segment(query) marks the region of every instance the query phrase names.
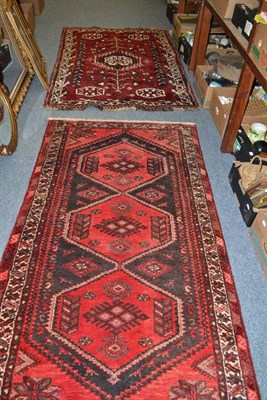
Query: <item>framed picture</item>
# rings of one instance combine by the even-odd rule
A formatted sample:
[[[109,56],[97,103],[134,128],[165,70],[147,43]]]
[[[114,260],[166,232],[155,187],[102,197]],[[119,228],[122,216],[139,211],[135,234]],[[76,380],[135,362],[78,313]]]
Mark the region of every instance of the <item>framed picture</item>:
[[[6,88],[0,83],[0,156],[6,155],[10,155],[13,153],[17,146],[18,135],[16,117],[11,103],[9,94]]]
[[[40,52],[35,39],[21,10],[16,0],[7,0],[5,10],[6,17],[15,34],[17,39],[20,43],[22,50],[28,57],[32,66],[40,81],[45,90],[49,89],[48,88],[47,77],[46,65],[45,61]]]
[[[5,37],[9,42],[12,56],[12,66],[6,70],[4,74],[4,78],[1,82],[6,88],[9,95],[9,99],[15,115],[17,116],[21,105],[26,94],[31,81],[34,75],[34,70],[29,58],[15,32],[7,17],[7,2],[0,0],[0,18],[1,26],[4,31]]]
[[[20,8],[15,0],[0,0],[0,25],[4,32],[5,39],[8,41],[12,56],[12,65],[3,72],[1,68],[0,85],[0,156],[9,155],[15,151],[18,139],[17,116],[31,81],[35,72],[45,90],[48,88],[47,80],[46,63],[40,52],[34,37]]]

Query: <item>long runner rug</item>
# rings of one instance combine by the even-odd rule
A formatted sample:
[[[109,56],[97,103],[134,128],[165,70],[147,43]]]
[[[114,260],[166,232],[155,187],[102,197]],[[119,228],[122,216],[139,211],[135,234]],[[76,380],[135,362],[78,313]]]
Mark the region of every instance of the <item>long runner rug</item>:
[[[57,60],[51,77],[50,86],[45,101],[45,106],[52,108],[68,110],[73,109],[84,109],[89,106],[95,106],[101,109],[141,109],[153,111],[158,110],[195,109],[198,105],[181,63],[167,31],[152,29],[118,29],[84,28],[63,28]]]
[[[256,400],[260,399],[238,301],[219,222],[199,143],[195,124],[98,121],[75,120],[50,120],[25,199],[3,258],[1,273],[0,395],[1,400],[11,399],[118,400],[128,399],[135,400]]]

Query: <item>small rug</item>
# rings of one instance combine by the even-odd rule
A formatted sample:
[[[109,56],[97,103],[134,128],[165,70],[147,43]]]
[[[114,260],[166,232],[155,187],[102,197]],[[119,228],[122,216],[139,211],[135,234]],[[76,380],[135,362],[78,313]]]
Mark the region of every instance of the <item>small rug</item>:
[[[89,106],[95,106],[101,109],[140,109],[152,111],[182,109],[195,109],[198,105],[181,63],[167,31],[151,29],[121,29],[79,28],[63,28],[58,57],[51,78],[50,86],[45,101],[45,106],[52,108],[67,110],[74,109],[84,109]]]
[[[97,121],[73,120],[50,120],[25,199],[3,258],[1,277],[2,294],[0,351],[0,400],[14,399],[87,400],[181,400],[260,400],[234,284],[207,174],[201,153],[195,125],[174,123]]]

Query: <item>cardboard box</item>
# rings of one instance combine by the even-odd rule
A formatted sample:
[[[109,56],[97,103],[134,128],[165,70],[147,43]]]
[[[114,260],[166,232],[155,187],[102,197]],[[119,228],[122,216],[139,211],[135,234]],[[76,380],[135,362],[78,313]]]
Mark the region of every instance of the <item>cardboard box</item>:
[[[214,121],[221,136],[223,137],[228,120],[232,105],[232,103],[227,104],[223,104],[220,98],[222,96],[233,100],[235,95],[235,88],[223,88],[223,90],[217,90],[222,88],[213,88],[211,100],[209,109]],[[246,109],[243,119],[242,124],[251,124],[254,122],[258,122],[266,124],[267,118],[267,107],[264,101],[254,98],[250,100]]]
[[[44,7],[44,0],[20,0],[19,2],[20,4],[27,3],[31,3],[33,6],[33,11],[35,16],[36,16],[40,15]]]
[[[170,22],[171,23],[173,22],[173,18],[175,13],[177,13],[177,9],[178,5],[177,4],[173,4],[168,2],[167,4],[166,15]]]
[[[246,162],[250,160],[256,155],[258,154],[258,153],[254,146],[248,137],[246,133],[249,130],[250,126],[249,124],[243,124],[238,131],[238,133],[234,143],[233,148],[232,154],[235,156],[236,160],[243,162]]]
[[[234,10],[234,12],[232,18],[232,23],[245,38],[245,39],[249,40],[250,35],[253,27],[255,13],[246,4],[242,3],[243,4],[236,4]]]
[[[207,81],[204,76],[205,72],[213,71],[213,66],[209,65],[198,65],[196,68],[193,85],[195,91],[197,95],[201,102],[203,108],[208,108],[210,107],[212,95],[214,90],[216,89],[218,94],[219,92],[223,93],[226,88],[222,87],[213,87],[208,85]]]
[[[223,92],[218,90],[218,88],[214,88],[212,92],[209,109],[220,135],[223,137],[227,123],[229,118],[229,114],[231,109],[231,104],[223,104],[221,101],[220,96],[227,97],[225,98],[233,99],[235,95],[235,88],[224,88]]]
[[[243,65],[243,58],[239,55],[241,54],[231,54],[224,56],[220,57],[217,61],[217,71],[220,76],[226,79],[234,82],[238,82],[240,77],[241,72]]]
[[[185,37],[179,37],[178,42],[178,51],[182,58],[185,64],[189,64],[191,58],[192,48],[192,47]]]
[[[246,109],[245,114],[243,118],[242,124],[247,124],[251,125],[253,123],[258,122],[267,125],[267,107],[266,103],[262,100],[261,99],[253,98],[254,99],[250,100]]]
[[[250,227],[255,219],[257,215],[257,210],[255,210],[249,196],[244,192],[244,190],[240,184],[241,179],[238,168],[236,166],[234,162],[233,164],[229,174],[229,180],[230,184],[239,206],[239,209],[241,213],[243,219],[246,224],[246,226]]]
[[[10,41],[4,38],[3,43],[0,47],[0,59],[1,71],[4,72],[12,63],[11,53],[10,46]]]
[[[33,5],[30,3],[21,3],[20,6],[24,15],[25,18],[32,32],[34,32],[35,28],[35,18],[33,10]]]
[[[180,36],[184,36],[185,33],[190,33],[194,34],[195,32],[198,19],[198,14],[184,14],[176,13],[178,14],[174,14],[173,21],[173,25],[177,35]],[[212,26],[210,32],[212,34],[216,34],[216,33],[225,35],[225,33],[221,27],[217,26]]]
[[[253,55],[254,55],[259,62],[259,68],[262,69],[267,72],[267,25],[260,23],[262,24],[257,24],[255,36],[253,41],[252,50]]]
[[[266,279],[267,277],[267,209],[263,209],[258,212],[256,217],[250,229],[249,230],[249,234],[254,245],[257,254],[261,263]]]
[[[177,14],[179,13],[175,14],[174,13],[173,22],[176,36],[178,37],[188,32],[194,33],[195,31],[198,18],[198,14]]]
[[[243,2],[239,0],[214,0],[215,7],[221,17],[231,19],[233,15],[234,9],[236,4],[241,3]],[[252,9],[259,6],[257,0],[246,0],[246,4]]]
[[[210,52],[214,52],[218,54],[223,57],[224,56],[235,56],[240,54],[237,49],[233,48],[220,48],[212,44],[208,44],[206,54],[207,54]]]
[[[10,38],[8,31],[5,25],[3,20],[2,19],[0,15],[0,28],[2,32],[3,38],[9,40]]]
[[[177,35],[176,34],[176,30],[173,28],[170,33],[171,38],[176,49],[178,48],[178,39],[179,39]]]
[[[209,108],[212,94],[212,92],[214,88],[209,86],[206,81],[204,77],[205,72],[213,71],[213,66],[207,65],[198,65],[196,68],[194,78],[193,87],[197,95],[197,96],[201,102],[203,108]]]
[[[251,122],[249,123],[242,123],[241,127],[244,131],[244,132],[246,135],[249,131],[252,124],[255,123],[259,122],[257,118],[255,117],[251,117]],[[262,123],[267,126],[267,117],[264,117],[263,115],[263,119],[261,119],[260,123]],[[247,115],[245,118],[245,120],[249,120],[250,119]]]

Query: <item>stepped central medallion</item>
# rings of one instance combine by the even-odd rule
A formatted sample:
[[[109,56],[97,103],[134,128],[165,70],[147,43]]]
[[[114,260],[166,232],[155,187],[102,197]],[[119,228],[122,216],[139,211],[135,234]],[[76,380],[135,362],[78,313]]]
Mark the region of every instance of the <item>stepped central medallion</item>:
[[[112,51],[110,52],[101,54],[100,56],[96,57],[95,62],[95,64],[99,66],[107,69],[118,70],[128,70],[136,68],[141,66],[142,65],[141,60],[130,53],[126,52],[118,51]]]
[[[130,194],[129,189],[133,189],[141,184],[145,184],[164,175],[163,159],[156,154],[150,153],[135,145],[126,142],[122,142],[99,151],[86,153],[79,158],[79,173],[87,178],[94,179],[94,190],[95,198],[91,197],[93,201],[88,201],[87,204],[70,212],[66,227],[66,239],[92,252],[121,263],[128,258],[135,257],[158,247],[159,243],[164,246],[173,241],[173,235],[170,228],[172,224],[172,215],[157,208],[146,205],[142,193],[142,202]],[[112,195],[105,197],[103,188],[96,189],[96,182],[114,189]],[[85,199],[85,195],[92,191],[82,189],[81,194]],[[91,199],[87,194],[87,200]]]

